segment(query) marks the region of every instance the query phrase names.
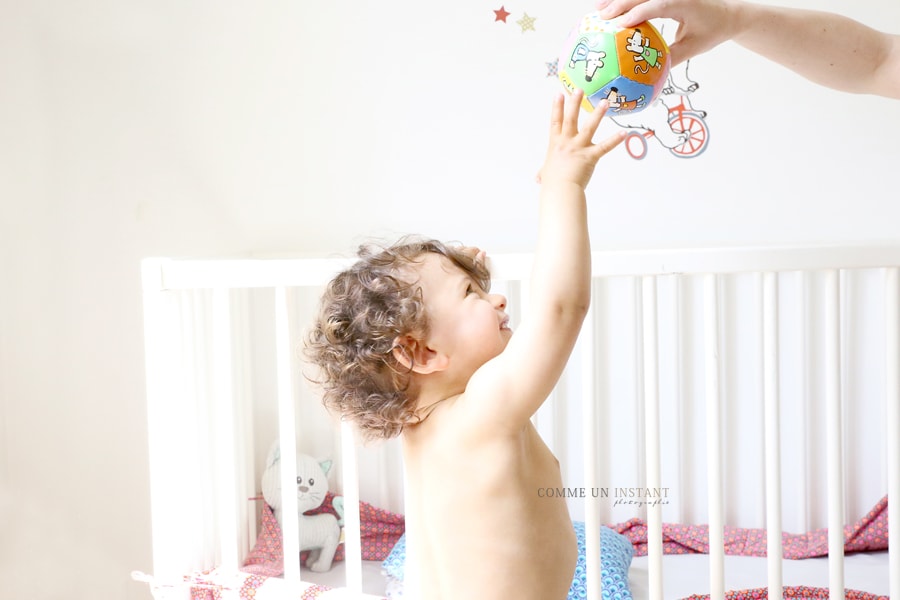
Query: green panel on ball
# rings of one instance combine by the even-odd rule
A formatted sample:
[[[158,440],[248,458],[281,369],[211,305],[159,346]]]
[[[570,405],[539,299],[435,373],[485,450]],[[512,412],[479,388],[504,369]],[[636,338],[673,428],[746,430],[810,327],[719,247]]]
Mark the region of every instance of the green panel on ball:
[[[565,73],[570,81],[578,87],[584,90],[586,95],[591,95],[600,89],[611,80],[619,75],[619,62],[616,58],[616,50],[615,37],[604,33],[594,34],[580,34],[576,31],[570,38],[571,43],[566,45],[569,50],[560,57],[560,74]]]

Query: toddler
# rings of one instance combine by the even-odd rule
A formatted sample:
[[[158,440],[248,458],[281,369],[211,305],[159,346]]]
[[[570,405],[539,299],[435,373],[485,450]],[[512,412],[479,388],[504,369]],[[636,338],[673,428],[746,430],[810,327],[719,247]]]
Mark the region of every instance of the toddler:
[[[320,371],[315,380],[322,385],[325,405],[356,424],[366,438],[401,436],[407,488],[406,514],[408,557],[405,595],[426,600],[564,600],[568,594],[577,558],[575,534],[564,499],[537,493],[540,488],[562,487],[559,464],[529,421],[554,387],[572,350],[590,302],[590,252],[585,191],[597,161],[625,138],[622,132],[595,144],[592,139],[607,108],[605,101],[578,126],[582,92],[556,97],[551,110],[549,147],[538,178],[541,184],[538,240],[531,279],[530,309],[515,333],[510,329],[505,297],[490,292],[484,253],[474,248],[448,246],[437,241],[407,238],[385,249],[362,248],[359,262],[333,279],[323,297],[320,315],[307,341],[307,354]]]

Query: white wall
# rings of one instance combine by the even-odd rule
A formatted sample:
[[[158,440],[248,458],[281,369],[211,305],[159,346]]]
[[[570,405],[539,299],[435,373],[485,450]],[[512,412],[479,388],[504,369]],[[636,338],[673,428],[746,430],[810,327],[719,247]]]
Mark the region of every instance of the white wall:
[[[148,598],[146,589],[128,579],[130,569],[151,570],[139,259],[145,256],[348,251],[363,236],[413,231],[475,243],[494,251],[530,248],[535,225],[533,176],[543,155],[549,98],[558,87],[544,72],[571,24],[590,2],[535,0],[502,2],[512,14],[507,25],[493,22],[493,3],[330,2],[205,3],[35,0],[0,4],[0,429],[0,577],[8,594],[32,598]],[[702,84],[693,102],[709,112],[710,147],[697,159],[678,160],[656,145],[642,162],[619,150],[602,162],[592,185],[591,229],[597,247],[783,241],[897,240],[900,217],[894,174],[900,162],[900,102],[825,91],[730,44],[692,62],[691,75]],[[881,28],[900,32],[900,5],[875,0],[815,2],[794,3],[836,10]],[[522,32],[515,23],[523,11],[537,17],[536,31]]]

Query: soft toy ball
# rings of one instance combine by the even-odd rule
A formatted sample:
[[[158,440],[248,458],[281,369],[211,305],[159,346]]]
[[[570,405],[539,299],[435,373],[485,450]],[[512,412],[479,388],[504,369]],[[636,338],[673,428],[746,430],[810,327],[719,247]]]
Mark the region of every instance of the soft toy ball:
[[[584,91],[583,107],[590,112],[603,98],[610,101],[610,114],[638,112],[654,101],[665,85],[669,70],[669,52],[668,47],[658,30],[647,21],[627,29],[601,18],[597,11],[585,15],[572,30],[565,44],[558,63],[558,75],[564,86],[571,92],[578,88]]]

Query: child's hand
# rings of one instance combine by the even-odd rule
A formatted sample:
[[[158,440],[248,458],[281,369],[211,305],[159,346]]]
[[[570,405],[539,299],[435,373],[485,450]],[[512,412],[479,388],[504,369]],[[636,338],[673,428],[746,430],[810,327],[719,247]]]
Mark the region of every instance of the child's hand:
[[[486,251],[474,246],[464,246],[458,249],[464,254],[472,258],[475,263],[483,267],[486,263]]]
[[[604,99],[590,114],[582,130],[577,127],[583,91],[579,89],[570,94],[560,94],[554,99],[551,115],[550,138],[545,162],[538,175],[538,181],[544,184],[562,182],[574,183],[583,188],[587,186],[598,160],[624,140],[626,132],[620,131],[596,144],[591,141],[608,107],[608,103]]]
[[[476,266],[483,268],[489,268],[487,256],[485,251],[477,247],[471,246],[463,246],[458,249],[463,253],[472,259]]]

